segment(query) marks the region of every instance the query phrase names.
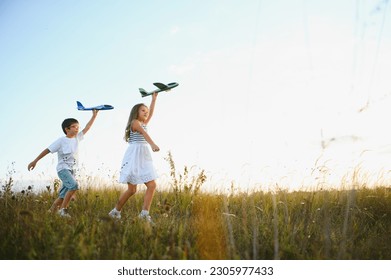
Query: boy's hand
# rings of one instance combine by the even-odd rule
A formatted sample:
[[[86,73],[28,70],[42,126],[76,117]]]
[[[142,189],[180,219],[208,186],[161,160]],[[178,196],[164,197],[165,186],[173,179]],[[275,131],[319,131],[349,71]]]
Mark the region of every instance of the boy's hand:
[[[100,110],[93,109],[95,110],[92,110],[93,117],[96,117],[99,111]]]
[[[36,162],[34,161],[32,162],[28,165],[28,171],[30,171],[34,169],[36,165]]]

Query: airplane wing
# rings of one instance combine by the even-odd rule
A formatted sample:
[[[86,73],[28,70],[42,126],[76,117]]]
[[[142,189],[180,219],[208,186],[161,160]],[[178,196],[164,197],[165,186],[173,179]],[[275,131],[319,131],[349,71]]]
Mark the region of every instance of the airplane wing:
[[[167,86],[170,90],[171,89],[178,86],[179,84],[175,82],[167,84]]]
[[[114,107],[110,105],[100,105],[98,106],[92,107],[91,110],[109,110],[114,109]]]
[[[110,105],[100,105],[92,107],[87,107],[89,108],[84,107],[78,100],[77,102],[77,106],[78,110],[88,111],[93,110],[109,110],[114,109],[114,107]]]
[[[166,90],[170,88],[166,85],[162,83],[152,83],[161,90]]]

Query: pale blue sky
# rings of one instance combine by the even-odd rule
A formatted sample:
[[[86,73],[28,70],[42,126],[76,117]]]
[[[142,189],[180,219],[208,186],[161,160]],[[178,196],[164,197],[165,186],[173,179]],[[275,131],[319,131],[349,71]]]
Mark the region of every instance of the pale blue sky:
[[[160,93],[155,118],[150,125],[150,134],[162,150],[153,156],[158,169],[165,173],[168,167],[164,159],[170,149],[178,166],[188,165],[206,169],[219,182],[234,180],[245,184],[299,184],[314,175],[315,162],[326,165],[337,179],[360,164],[372,172],[382,170],[387,173],[390,165],[391,137],[387,124],[390,115],[391,95],[391,32],[390,5],[387,0],[379,1],[282,1],[251,0],[241,1],[29,1],[0,1],[0,92],[3,102],[0,121],[1,135],[0,179],[5,177],[13,162],[17,180],[55,178],[56,156],[49,155],[40,161],[33,172],[27,172],[27,164],[62,134],[60,125],[64,118],[76,117],[83,127],[91,113],[76,111],[77,99],[87,106],[110,104],[116,108],[111,111],[101,112],[81,147],[80,160],[87,173],[105,177],[117,173],[126,145],[122,138],[129,111],[134,104],[141,102],[149,104],[150,100],[139,97],[138,88],[153,89],[153,82],[177,82],[181,85],[170,93]],[[330,145],[322,149],[322,140]],[[368,101],[369,105],[359,114]]]

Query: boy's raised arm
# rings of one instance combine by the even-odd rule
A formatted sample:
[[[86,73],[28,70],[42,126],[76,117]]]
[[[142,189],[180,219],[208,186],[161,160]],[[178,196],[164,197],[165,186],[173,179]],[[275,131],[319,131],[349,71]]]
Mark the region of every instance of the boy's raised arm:
[[[86,125],[84,129],[82,130],[83,134],[86,134],[89,130],[93,124],[97,116],[98,112],[98,110],[93,110],[92,112],[92,116],[88,123]]]

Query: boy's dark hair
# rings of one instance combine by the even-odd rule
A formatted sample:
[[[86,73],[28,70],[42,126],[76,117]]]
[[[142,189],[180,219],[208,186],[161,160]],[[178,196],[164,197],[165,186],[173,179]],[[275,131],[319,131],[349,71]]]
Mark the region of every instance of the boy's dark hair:
[[[76,123],[78,123],[78,121],[76,119],[72,118],[67,118],[69,119],[65,119],[62,123],[62,129],[65,135],[66,133],[65,129],[68,128],[70,128],[70,126]]]

